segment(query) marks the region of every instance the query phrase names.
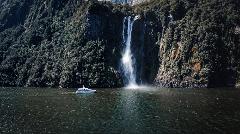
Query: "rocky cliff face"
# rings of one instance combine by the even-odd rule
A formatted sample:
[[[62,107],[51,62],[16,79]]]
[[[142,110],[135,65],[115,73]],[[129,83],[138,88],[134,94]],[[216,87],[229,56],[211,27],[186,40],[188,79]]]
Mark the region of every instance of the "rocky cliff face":
[[[138,16],[139,19],[136,20],[133,25],[132,38],[132,48],[133,54],[136,59],[136,63],[137,81],[140,84],[153,84],[155,78],[157,74],[159,67],[159,56],[158,58],[159,52],[159,46],[157,43],[161,34],[163,29],[162,26],[160,19],[151,12],[147,12],[144,16],[144,14]]]
[[[205,1],[199,0],[151,0],[151,2],[130,6],[113,5],[109,3],[87,2],[80,0],[10,0],[0,0],[1,5],[0,18],[0,86],[34,86],[57,87],[76,87],[83,84],[93,87],[116,87],[123,86],[122,77],[119,67],[119,62],[121,58],[122,46],[122,38],[123,20],[124,16],[133,15],[131,16],[139,15],[139,18],[133,23],[132,46],[133,53],[136,59],[137,82],[142,83],[153,84],[164,87],[217,87],[234,86],[240,83],[240,19],[239,2],[232,0],[209,0]]]
[[[235,1],[200,1],[200,0],[192,3],[188,1],[182,1],[179,3],[165,3],[166,5],[160,9],[155,11],[160,11],[155,14],[164,14],[166,22],[163,26],[164,28],[159,44],[160,48],[159,53],[160,66],[156,80],[157,85],[165,87],[232,87],[236,85],[238,73],[239,59],[240,59],[239,54],[239,34],[236,29],[240,23],[239,18],[239,9],[236,7],[240,5]]]

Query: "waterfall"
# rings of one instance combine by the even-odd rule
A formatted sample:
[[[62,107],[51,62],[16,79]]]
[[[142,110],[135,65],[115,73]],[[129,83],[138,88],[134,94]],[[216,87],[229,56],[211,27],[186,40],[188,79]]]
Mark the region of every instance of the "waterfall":
[[[133,24],[136,19],[136,16],[134,19],[130,16],[126,17],[125,16],[123,23],[123,31],[122,35],[123,37],[123,41],[124,47],[125,47],[123,52],[121,61],[122,67],[124,73],[125,79],[124,78],[126,86],[132,88],[133,88],[137,87],[136,78],[135,64],[135,60],[134,56],[131,51],[132,34],[132,30]],[[127,23],[127,28],[126,25],[126,21]]]

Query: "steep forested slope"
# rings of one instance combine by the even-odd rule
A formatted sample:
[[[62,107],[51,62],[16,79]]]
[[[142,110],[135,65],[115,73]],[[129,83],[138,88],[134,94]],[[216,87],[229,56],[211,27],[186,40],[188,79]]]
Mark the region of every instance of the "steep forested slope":
[[[112,7],[96,3],[86,2],[75,0],[71,1],[67,0],[17,0],[1,0],[1,9],[0,20],[1,24],[0,41],[1,58],[0,75],[0,86],[49,86],[54,87],[58,86],[65,87],[74,87],[83,84],[90,86],[106,87],[111,86],[121,86],[122,84],[119,74],[116,70],[118,68],[117,64],[121,39],[122,13],[112,11]]]
[[[136,11],[142,13],[151,13],[157,18],[161,18],[163,29],[159,37],[158,46],[159,44],[159,57],[160,65],[157,77],[156,78],[157,85],[168,87],[216,87],[235,86],[236,82],[239,81],[239,76],[240,42],[239,43],[240,36],[239,32],[240,22],[240,12],[239,8],[240,4],[239,1],[231,0],[226,1],[224,0],[163,0],[160,1],[156,0],[149,3],[145,3],[139,6],[136,6]]]
[[[122,76],[119,67],[119,62],[121,58],[123,18],[128,15],[139,15],[138,19],[134,22],[132,34],[132,49],[137,62],[137,74],[138,79],[146,83],[167,87],[213,87],[234,86],[240,82],[240,10],[240,2],[235,0],[154,0],[130,7],[127,5],[114,5],[109,3],[87,2],[79,0],[0,0],[0,51],[1,55],[0,60],[0,86],[28,86],[67,87],[76,87],[86,83],[87,86],[104,87],[115,87],[122,86]]]

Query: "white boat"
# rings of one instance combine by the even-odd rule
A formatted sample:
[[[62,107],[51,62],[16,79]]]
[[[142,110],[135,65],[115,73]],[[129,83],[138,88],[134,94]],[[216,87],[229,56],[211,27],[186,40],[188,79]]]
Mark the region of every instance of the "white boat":
[[[82,88],[78,88],[78,91],[77,89],[76,94],[80,94],[91,93],[95,93],[97,91],[92,89],[86,88],[85,89],[84,84]]]

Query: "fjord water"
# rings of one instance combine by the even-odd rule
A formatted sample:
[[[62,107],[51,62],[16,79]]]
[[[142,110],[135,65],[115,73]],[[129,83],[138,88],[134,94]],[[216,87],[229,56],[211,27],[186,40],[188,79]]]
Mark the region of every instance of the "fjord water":
[[[112,89],[98,89],[98,92],[94,94],[76,95],[73,90],[65,89],[12,88],[0,88],[0,133],[160,133],[164,134],[183,133],[193,133],[198,134],[205,133],[239,133],[240,115],[240,89],[159,89],[149,88],[138,90]]]

